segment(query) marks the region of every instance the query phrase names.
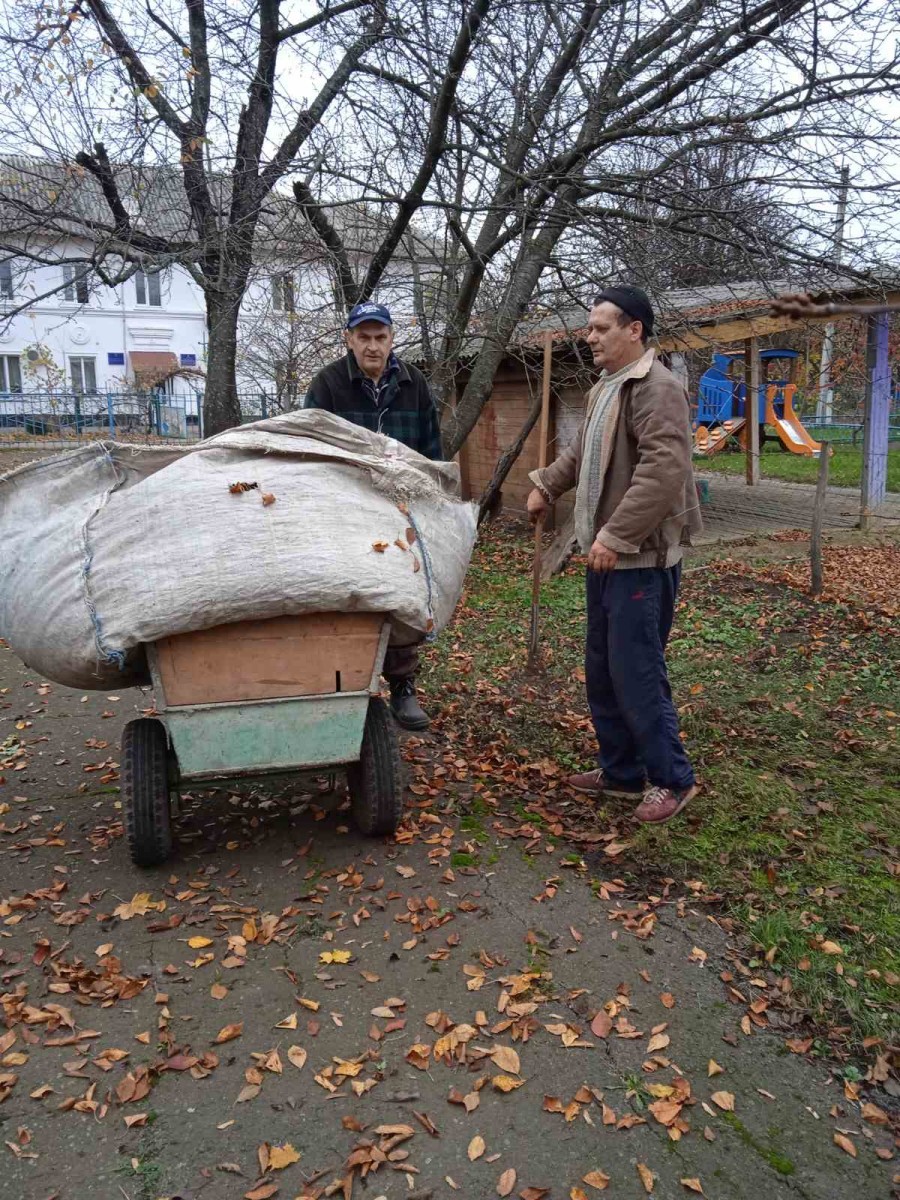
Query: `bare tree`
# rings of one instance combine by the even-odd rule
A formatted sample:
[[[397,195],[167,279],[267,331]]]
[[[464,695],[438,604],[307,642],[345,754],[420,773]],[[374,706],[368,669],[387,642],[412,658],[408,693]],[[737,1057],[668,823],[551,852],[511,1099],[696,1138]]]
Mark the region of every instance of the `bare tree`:
[[[137,271],[181,264],[204,291],[208,329],[208,364],[204,410],[206,430],[211,434],[241,420],[235,377],[238,320],[261,227],[279,224],[284,206],[272,201],[276,186],[299,162],[310,139],[372,49],[389,36],[387,16],[381,0],[341,0],[293,22],[281,0],[240,0],[216,5],[200,0],[148,0],[143,9],[117,0],[80,0],[55,14],[42,3],[8,7],[2,39],[2,69],[7,85],[1,102],[7,139],[35,159],[20,158],[0,183],[0,206],[4,211],[3,249],[39,262],[59,262],[52,239],[78,238],[102,282],[115,286]]]
[[[898,63],[892,29],[896,13],[877,0],[853,4],[815,0],[689,0],[641,7],[618,0],[474,4],[454,43],[446,38],[448,6],[436,9],[422,1],[415,30],[375,48],[348,90],[353,127],[329,125],[320,169],[294,190],[334,265],[340,294],[345,302],[372,294],[404,228],[416,215],[445,246],[442,297],[443,329],[433,341],[432,378],[442,404],[445,453],[456,454],[477,421],[509,344],[534,307],[584,302],[600,282],[625,275],[650,283],[689,281],[688,261],[702,253],[703,279],[745,266],[771,277],[773,264],[805,271],[834,267],[820,214],[832,193],[835,155],[853,156],[861,180],[855,212],[860,245],[873,228],[886,246],[896,205],[890,160],[900,147],[890,102],[896,96]],[[342,240],[321,206],[353,198],[380,205],[391,217],[390,232],[362,275],[353,271]]]

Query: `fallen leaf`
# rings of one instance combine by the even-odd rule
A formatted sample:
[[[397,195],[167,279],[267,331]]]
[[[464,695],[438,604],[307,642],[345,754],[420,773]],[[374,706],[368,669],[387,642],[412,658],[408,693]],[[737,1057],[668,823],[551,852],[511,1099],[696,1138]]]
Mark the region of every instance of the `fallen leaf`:
[[[668,1010],[675,1006],[676,1002],[674,995],[668,992],[661,994],[660,998],[661,1002]]]
[[[613,1026],[612,1020],[604,1010],[600,1010],[594,1018],[591,1024],[591,1030],[594,1036],[603,1039],[607,1037],[611,1031]]]
[[[220,1030],[215,1039],[215,1044],[221,1044],[229,1041],[241,1036],[243,1031],[243,1022],[227,1025]]]
[[[492,1051],[491,1058],[495,1065],[502,1071],[516,1075],[520,1074],[520,1061],[518,1053],[510,1047],[498,1046]]]
[[[372,549],[379,553],[383,554],[388,547],[389,543],[383,540],[378,540],[372,543]]]
[[[492,1078],[492,1084],[495,1089],[504,1093],[508,1093],[522,1086],[525,1081],[520,1079],[515,1079],[507,1075],[497,1075]]]
[[[873,1103],[867,1102],[862,1104],[861,1112],[864,1120],[869,1123],[878,1126],[887,1126],[890,1120],[888,1113]]]
[[[228,988],[221,984],[217,983],[211,986],[210,993],[213,999],[220,1000],[224,999],[228,994]]]
[[[344,950],[336,950],[323,952],[319,954],[319,961],[324,964],[345,964],[349,962],[351,957],[350,951]]]
[[[244,1194],[244,1200],[267,1200],[276,1195],[279,1190],[279,1185],[276,1183],[265,1183],[252,1189]]]
[[[292,1045],[287,1052],[287,1056],[290,1062],[298,1069],[303,1069],[306,1063],[308,1056],[307,1050],[298,1045]]]
[[[298,1026],[298,1019],[296,1013],[291,1013],[288,1017],[276,1023],[275,1028],[278,1028],[292,1030],[296,1030]]]
[[[654,1191],[655,1177],[652,1171],[644,1163],[638,1163],[636,1167],[647,1195]]]
[[[269,506],[275,503],[276,499],[275,495],[271,493],[262,493],[262,502],[263,506]]]
[[[701,1195],[704,1195],[702,1186],[699,1178],[681,1178],[680,1183],[687,1189]]]
[[[651,1054],[668,1047],[670,1043],[670,1037],[666,1034],[663,1033],[652,1036],[648,1044],[647,1051]]]
[[[269,1169],[281,1170],[301,1160],[301,1156],[289,1142],[283,1146],[272,1146],[269,1155]]]
[[[843,955],[843,949],[839,944],[833,941],[826,940],[820,943],[817,948],[824,954],[834,956]]]
[[[836,1131],[833,1136],[834,1143],[846,1153],[853,1158],[857,1158],[857,1148],[850,1138]]]
[[[735,1107],[735,1099],[734,1095],[725,1091],[720,1091],[712,1094],[711,1099],[718,1107],[725,1111],[734,1111]]]
[[[484,1139],[480,1136],[475,1136],[471,1141],[468,1147],[467,1154],[470,1161],[474,1161],[481,1157],[485,1152],[486,1146]]]
[[[585,1175],[582,1181],[597,1190],[605,1190],[609,1183],[610,1177],[598,1170],[594,1170]]]
[[[207,947],[213,944],[213,940],[206,937],[197,936],[189,939],[188,942],[188,946],[193,949],[198,949]]]
[[[503,1197],[509,1197],[515,1187],[517,1179],[517,1174],[514,1168],[509,1168],[502,1173],[499,1179],[496,1190],[498,1196]]]
[[[581,1188],[576,1186],[572,1186],[569,1193],[569,1200],[589,1200],[586,1192]]]
[[[708,1077],[713,1077],[723,1072],[723,1068],[712,1059],[710,1059],[708,1063]]]

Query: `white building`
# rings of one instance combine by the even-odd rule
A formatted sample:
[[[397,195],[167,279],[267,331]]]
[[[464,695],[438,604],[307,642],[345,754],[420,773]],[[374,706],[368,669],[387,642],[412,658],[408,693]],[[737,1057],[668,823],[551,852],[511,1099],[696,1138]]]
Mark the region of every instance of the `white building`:
[[[53,413],[79,428],[119,424],[156,422],[159,432],[179,435],[199,429],[206,360],[206,312],[202,290],[185,267],[174,263],[154,273],[141,271],[113,287],[105,285],[90,264],[103,258],[83,233],[86,214],[100,229],[111,220],[93,177],[49,163],[19,158],[0,160],[0,426],[27,423],[37,433]],[[260,224],[258,264],[244,299],[239,336],[238,383],[246,416],[286,407],[297,401],[314,369],[340,352],[341,314],[335,311],[328,266],[291,198],[278,194]],[[139,186],[131,189],[129,211],[141,228],[171,235],[174,221],[184,222],[184,195],[177,172],[141,169]],[[414,279],[435,266],[425,254],[414,268],[401,260],[375,298],[392,306],[400,329],[415,322]],[[377,220],[355,213],[352,245],[360,246],[359,228],[367,223],[375,234]],[[364,268],[366,254],[356,249],[354,269]],[[77,223],[66,216],[77,207]]]

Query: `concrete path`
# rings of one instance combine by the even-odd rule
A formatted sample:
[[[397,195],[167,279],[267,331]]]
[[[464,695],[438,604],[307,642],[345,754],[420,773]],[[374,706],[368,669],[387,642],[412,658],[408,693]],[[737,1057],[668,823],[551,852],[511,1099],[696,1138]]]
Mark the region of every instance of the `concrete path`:
[[[782,1036],[763,1028],[767,979],[743,975],[722,929],[693,903],[691,885],[674,884],[665,897],[629,897],[616,889],[614,863],[600,854],[587,874],[609,886],[591,888],[563,853],[503,836],[491,825],[473,843],[426,793],[433,748],[411,741],[406,754],[419,769],[408,830],[396,843],[365,843],[349,828],[335,796],[255,792],[198,795],[185,801],[179,854],[166,868],[140,873],[127,860],[117,796],[118,739],[123,722],[148,705],[141,692],[83,695],[42,683],[0,647],[0,1089],[1,1195],[12,1200],[143,1200],[178,1196],[218,1200],[337,1196],[387,1200],[514,1195],[528,1200],[593,1197],[706,1196],[714,1200],[827,1200],[888,1197],[900,1165],[876,1157],[890,1152],[892,1137],[848,1100],[827,1068],[788,1051]]]

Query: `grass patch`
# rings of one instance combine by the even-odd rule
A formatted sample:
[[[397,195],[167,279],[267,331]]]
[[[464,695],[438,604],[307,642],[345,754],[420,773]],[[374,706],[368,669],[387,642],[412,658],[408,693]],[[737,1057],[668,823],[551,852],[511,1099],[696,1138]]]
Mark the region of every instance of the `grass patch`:
[[[762,477],[815,484],[818,472],[818,459],[782,451],[779,446],[768,439],[761,451],[760,470]],[[829,483],[834,486],[860,487],[862,474],[862,448],[836,443],[829,465]],[[743,475],[745,468],[745,454],[726,450],[708,459],[697,460],[698,470]],[[888,456],[887,491],[900,493],[900,449],[891,449]]]
[[[896,713],[900,643],[890,619],[845,603],[815,602],[788,586],[716,568],[686,575],[669,656],[671,678],[689,748],[704,789],[682,819],[663,827],[641,827],[630,834],[633,877],[693,879],[722,896],[725,910],[748,933],[760,965],[790,979],[794,1000],[826,1029],[839,1028],[857,1048],[866,1037],[894,1041],[900,1033],[897,998],[900,892],[897,885],[900,838],[900,716]],[[591,763],[596,746],[583,695],[584,577],[577,566],[545,588],[541,623],[544,669],[538,676],[525,673],[530,599],[530,550],[526,538],[492,530],[477,549],[464,603],[422,676],[425,688],[442,708],[458,749],[497,797],[508,818],[551,834],[543,804],[547,779]],[[474,811],[464,830],[474,841],[485,817]],[[825,953],[826,941],[840,945],[841,955]]]

